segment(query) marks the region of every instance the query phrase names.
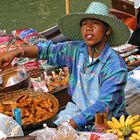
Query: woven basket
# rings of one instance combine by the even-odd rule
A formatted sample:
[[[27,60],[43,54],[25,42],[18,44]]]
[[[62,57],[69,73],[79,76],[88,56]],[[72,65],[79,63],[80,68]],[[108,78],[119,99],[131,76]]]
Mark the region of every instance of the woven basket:
[[[59,109],[59,103],[57,99],[51,94],[49,94],[41,92],[36,92],[32,90],[22,90],[24,89],[16,91],[15,91],[7,93],[2,94],[1,92],[0,97],[0,103],[2,103],[6,101],[12,101],[16,102],[17,98],[22,95],[30,95],[28,96],[35,100],[37,99],[37,96],[43,97],[43,99],[48,100],[48,99],[52,102],[53,106],[53,112],[51,117],[50,115],[48,119],[47,114],[45,114],[46,118],[44,116],[42,120],[40,119],[31,123],[25,124],[25,125],[23,124],[22,126],[24,130],[29,129],[27,130],[31,129],[36,128],[41,125],[42,125],[42,123],[46,122],[52,118],[56,115]]]

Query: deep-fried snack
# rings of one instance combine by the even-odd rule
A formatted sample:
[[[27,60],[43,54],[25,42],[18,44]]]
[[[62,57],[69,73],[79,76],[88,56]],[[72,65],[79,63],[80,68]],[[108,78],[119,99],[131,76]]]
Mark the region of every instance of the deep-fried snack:
[[[5,111],[4,114],[8,116],[13,117],[13,115],[12,111]]]
[[[8,100],[6,104],[6,101],[4,105],[3,103],[4,109],[4,114],[6,110],[6,112],[11,112],[12,114],[12,110],[17,107],[17,104],[15,102],[11,102],[11,104],[7,104],[8,102]],[[10,103],[10,102],[9,101],[9,103]]]
[[[46,111],[46,109],[44,109],[39,106],[35,106],[36,111],[41,111],[39,112],[43,111]]]
[[[28,95],[22,94],[24,95],[20,95],[16,100],[17,103],[19,103],[28,98],[30,96]]]
[[[29,109],[27,108],[22,108],[21,111],[21,116],[22,118],[30,116],[31,113]]]
[[[46,99],[41,98],[43,99],[35,99],[33,105],[33,106],[37,106],[45,100]]]
[[[41,107],[49,111],[49,112],[53,112],[52,105],[53,104],[49,104],[48,99],[47,101],[43,101],[40,105]]]
[[[13,101],[3,101],[2,104],[4,105],[8,105],[15,104],[15,102]]]
[[[33,115],[31,113],[29,117],[26,117],[22,118],[22,125],[25,125],[34,123],[35,120],[34,119]]]
[[[2,103],[0,103],[0,113],[3,113],[4,111],[4,105],[3,107]]]
[[[16,100],[15,98],[15,102],[13,101],[4,101],[0,103],[0,112],[12,117],[13,117],[13,113],[12,110],[17,107],[21,109],[22,124],[23,126],[26,125],[40,122],[48,119],[52,117],[58,110],[58,101],[56,100],[51,96],[45,95],[31,96],[23,94],[24,95],[20,95]]]
[[[22,99],[22,102],[18,103],[17,105],[19,108],[27,106],[30,106],[28,107],[32,106],[33,100],[32,98],[25,98],[27,99]]]
[[[37,100],[44,100],[44,98],[40,95],[39,95],[34,99]]]
[[[50,97],[47,101],[51,109],[53,109],[53,99],[51,98]]]

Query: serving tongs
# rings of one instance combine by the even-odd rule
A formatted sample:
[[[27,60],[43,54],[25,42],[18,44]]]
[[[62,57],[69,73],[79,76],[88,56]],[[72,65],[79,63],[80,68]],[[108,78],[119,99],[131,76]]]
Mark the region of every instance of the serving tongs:
[[[6,49],[7,51],[8,52],[11,45],[14,44],[15,44],[16,39],[15,38],[11,38],[7,45]]]

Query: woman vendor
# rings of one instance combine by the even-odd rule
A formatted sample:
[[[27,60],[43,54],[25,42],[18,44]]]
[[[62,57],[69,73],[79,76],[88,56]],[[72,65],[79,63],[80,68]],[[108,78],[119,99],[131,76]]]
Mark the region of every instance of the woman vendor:
[[[16,57],[26,57],[42,59],[47,59],[49,64],[56,66],[68,66],[69,70],[69,78],[68,93],[72,98],[72,102],[68,102],[64,110],[59,113],[57,119],[53,122],[58,126],[63,122],[69,120],[69,123],[75,128],[81,128],[87,125],[90,121],[94,119],[96,112],[108,112],[109,117],[114,116],[117,118],[123,114],[127,115],[125,108],[125,99],[124,90],[127,80],[127,69],[124,61],[119,54],[116,53],[111,47],[119,46],[125,43],[128,39],[130,35],[130,31],[124,23],[118,19],[114,17],[109,15],[109,7],[103,3],[99,2],[92,2],[87,9],[86,12],[80,13],[75,13],[63,16],[60,20],[59,25],[60,31],[68,38],[72,40],[66,42],[54,44],[50,40],[46,43],[41,43],[37,46],[18,47],[18,49],[6,53],[0,57],[0,68],[6,67]]]

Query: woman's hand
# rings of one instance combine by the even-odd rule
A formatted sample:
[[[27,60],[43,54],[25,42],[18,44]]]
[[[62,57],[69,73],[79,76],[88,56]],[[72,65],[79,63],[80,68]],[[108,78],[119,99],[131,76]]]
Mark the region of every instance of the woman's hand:
[[[20,49],[18,48],[15,50],[3,53],[0,54],[0,68],[2,68],[2,69],[10,64],[15,57],[21,57],[22,54],[22,57],[37,58],[38,54],[38,47],[36,46],[25,46],[27,47],[24,46],[21,50],[21,46]]]
[[[0,68],[2,69],[9,65],[16,56],[17,56],[18,52],[19,51],[14,50],[16,51],[5,52],[0,54]]]

